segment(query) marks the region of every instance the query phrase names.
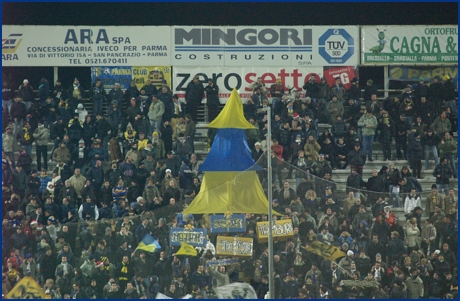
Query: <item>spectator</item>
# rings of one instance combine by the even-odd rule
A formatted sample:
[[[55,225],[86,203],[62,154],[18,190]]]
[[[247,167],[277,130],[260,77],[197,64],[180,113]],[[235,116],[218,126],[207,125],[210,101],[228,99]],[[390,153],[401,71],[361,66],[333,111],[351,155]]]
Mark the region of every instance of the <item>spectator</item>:
[[[205,87],[206,96],[207,100],[208,112],[208,118],[209,122],[213,121],[217,116],[219,113],[219,107],[220,103],[218,95],[219,91],[219,86],[215,85],[212,79],[208,79],[208,86]],[[259,94],[260,92],[260,87],[259,89]]]
[[[458,174],[457,172],[457,168],[455,163],[455,159],[457,155],[457,144],[455,140],[451,137],[450,133],[445,132],[443,139],[441,139],[441,143],[438,146],[441,157],[442,156],[448,159],[448,162],[450,165],[454,178],[457,178]]]
[[[344,109],[342,103],[341,103],[336,95],[332,95],[332,100],[328,103],[327,107],[327,111],[329,114],[329,123],[332,124],[335,122],[337,116],[340,115],[342,116],[344,112]]]
[[[35,139],[35,147],[37,154],[37,169],[41,170],[42,166],[42,162],[41,158],[43,157],[43,165],[46,170],[48,170],[48,149],[49,131],[44,125],[42,120],[38,121],[38,128],[36,128],[33,134],[33,135]]]
[[[442,157],[440,161],[442,162],[434,169],[433,175],[436,179],[436,184],[439,192],[440,192],[443,188],[446,195],[448,194],[449,184],[449,180],[453,175],[452,169],[451,168],[448,164],[448,159],[444,157]]]
[[[188,83],[186,90],[186,95],[185,97],[187,105],[187,113],[191,115],[192,119],[196,121],[197,115],[198,106],[201,104],[205,90],[203,84],[199,81],[199,77],[196,75],[191,82]]]
[[[31,107],[31,102],[34,101],[33,90],[32,86],[29,85],[29,81],[26,79],[24,79],[22,84],[19,86],[18,91],[18,96],[23,99],[25,105],[27,110]]]
[[[330,92],[332,99],[334,99],[334,96],[338,98],[336,99],[341,102],[342,106],[343,105],[346,95],[347,92],[344,86],[342,85],[340,77],[336,77],[335,80],[335,84],[331,87]],[[335,120],[335,118],[331,119],[334,120]],[[341,116],[343,113],[342,111]]]
[[[368,159],[371,163],[373,161],[372,156],[372,150],[376,127],[377,129],[377,118],[373,115],[369,109],[368,109],[366,114],[361,117],[358,122],[358,126],[363,128],[362,132],[363,138],[363,149],[364,153],[368,155]]]

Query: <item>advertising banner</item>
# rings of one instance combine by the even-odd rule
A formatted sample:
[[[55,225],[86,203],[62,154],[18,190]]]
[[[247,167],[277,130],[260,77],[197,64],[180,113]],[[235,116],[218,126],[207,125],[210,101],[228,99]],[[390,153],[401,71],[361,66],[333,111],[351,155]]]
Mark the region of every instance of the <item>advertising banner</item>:
[[[171,27],[165,26],[28,26],[2,25],[2,66],[73,66],[77,67],[86,66],[125,66],[142,65],[147,62],[151,65],[170,65]]]
[[[444,77],[442,76],[447,75],[452,78],[452,82],[457,82],[458,76],[458,67],[456,66],[430,67],[426,66],[422,67],[413,67],[397,66],[393,66],[389,68],[389,79],[395,81],[414,81],[418,82],[420,77],[423,77],[425,81],[431,82],[435,76]]]
[[[207,242],[207,230],[203,228],[196,228],[191,231],[187,231],[183,228],[171,228],[170,233],[170,238],[171,246],[181,246],[181,242],[184,242],[192,246],[197,247],[202,247],[206,246]]]
[[[251,84],[257,81],[257,77],[261,77],[267,89],[270,90],[270,86],[275,83],[276,79],[280,77],[285,87],[289,88],[294,87],[298,90],[301,97],[306,96],[302,87],[312,74],[319,78],[323,76],[323,67],[303,67],[299,68],[295,67],[231,67],[198,67],[194,68],[190,67],[174,67],[174,82],[173,93],[178,94],[180,99],[184,100],[187,85],[197,74],[201,83],[206,87],[208,78],[213,79],[215,84],[219,87],[219,98],[221,103],[225,103],[230,96],[234,86],[238,89],[243,102],[250,98],[252,94]],[[269,99],[272,96],[268,95]]]
[[[342,67],[324,67],[324,76],[326,80],[327,83],[332,87],[335,83],[335,78],[339,77],[340,78],[343,85],[347,90],[350,88],[352,79],[359,76],[358,75],[357,68],[355,67],[349,66],[346,66]]]
[[[246,220],[244,214],[232,214],[229,218],[224,215],[210,215],[210,233],[221,233],[242,232],[246,232]]]
[[[273,226],[272,231],[273,238],[282,241],[284,241],[294,236],[293,229],[292,220],[277,220]],[[268,221],[266,222],[258,222],[256,230],[258,238],[258,242],[268,242],[268,232],[269,230]]]
[[[458,25],[427,25],[425,26],[365,26],[361,27],[362,49],[362,64],[367,65],[384,64],[386,65],[391,64],[458,64]]]
[[[184,66],[223,66],[227,67],[242,66],[281,66],[285,67],[322,66],[358,65],[359,55],[359,26],[354,26],[174,26],[171,31],[172,51],[172,64]]]
[[[218,236],[216,243],[216,255],[223,256],[252,256],[253,250],[253,238],[236,237]]]

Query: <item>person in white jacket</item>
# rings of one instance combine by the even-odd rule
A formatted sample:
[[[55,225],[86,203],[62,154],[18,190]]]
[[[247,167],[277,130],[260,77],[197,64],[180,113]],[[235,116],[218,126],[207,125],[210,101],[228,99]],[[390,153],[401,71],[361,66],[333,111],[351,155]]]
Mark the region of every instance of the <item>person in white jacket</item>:
[[[81,123],[84,123],[88,114],[87,110],[84,107],[82,103],[79,103],[76,110],[75,111],[79,116],[79,121],[80,119]]]
[[[407,214],[411,213],[414,209],[414,208],[418,206],[421,207],[421,200],[420,196],[417,195],[416,192],[415,188],[412,188],[410,194],[406,197],[404,206],[404,210],[405,214]]]
[[[420,230],[417,225],[417,219],[413,216],[406,224],[406,240],[408,248],[408,253],[411,254],[412,250],[416,249],[421,246],[421,241]]]

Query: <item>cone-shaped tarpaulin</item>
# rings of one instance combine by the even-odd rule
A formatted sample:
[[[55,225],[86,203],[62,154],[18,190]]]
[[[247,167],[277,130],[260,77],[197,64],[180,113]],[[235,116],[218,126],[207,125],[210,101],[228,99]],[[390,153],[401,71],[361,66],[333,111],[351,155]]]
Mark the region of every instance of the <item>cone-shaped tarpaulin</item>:
[[[183,214],[210,214],[225,213],[229,212],[234,213],[239,213],[268,214],[268,201],[265,195],[257,175],[255,171],[248,171],[244,172],[205,172],[200,191],[188,207],[184,210]],[[282,215],[274,211],[273,214]]]
[[[224,128],[218,130],[211,148],[210,151],[205,160],[199,167],[199,171],[234,171],[257,170],[261,170],[262,168],[256,165],[251,155],[250,149],[247,143],[245,130],[239,129],[230,129]]]
[[[212,122],[208,124],[208,127],[213,128],[224,128],[247,129],[252,129],[255,127],[249,123],[244,117],[242,101],[235,87],[234,88],[229,99],[224,107],[220,113]]]

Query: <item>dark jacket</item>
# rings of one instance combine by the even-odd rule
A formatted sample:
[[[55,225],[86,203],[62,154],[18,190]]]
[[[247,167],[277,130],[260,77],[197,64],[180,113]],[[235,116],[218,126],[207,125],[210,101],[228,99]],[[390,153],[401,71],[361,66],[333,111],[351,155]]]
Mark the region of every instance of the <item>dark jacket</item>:
[[[196,85],[192,80],[187,86],[186,91],[186,100],[187,104],[194,103],[194,102],[201,103],[203,96],[204,92],[204,88],[203,84],[199,81]]]
[[[349,163],[350,165],[363,166],[366,162],[366,155],[362,149],[360,149],[357,151],[354,149],[348,153],[348,157]]]
[[[436,184],[449,184],[449,179],[452,177],[453,173],[451,168],[448,164],[444,164],[440,163],[435,168],[434,173],[433,171],[433,176],[436,177]],[[437,176],[440,175],[440,177]]]
[[[219,97],[218,96],[219,88],[217,85],[213,84],[212,86],[207,85],[205,89],[207,100],[207,104],[209,105],[213,105],[217,106],[220,105]]]
[[[415,139],[411,139],[411,140],[408,146],[407,152],[410,159],[414,161],[418,160],[422,160],[424,156],[423,148],[421,145],[420,141],[416,141]]]

